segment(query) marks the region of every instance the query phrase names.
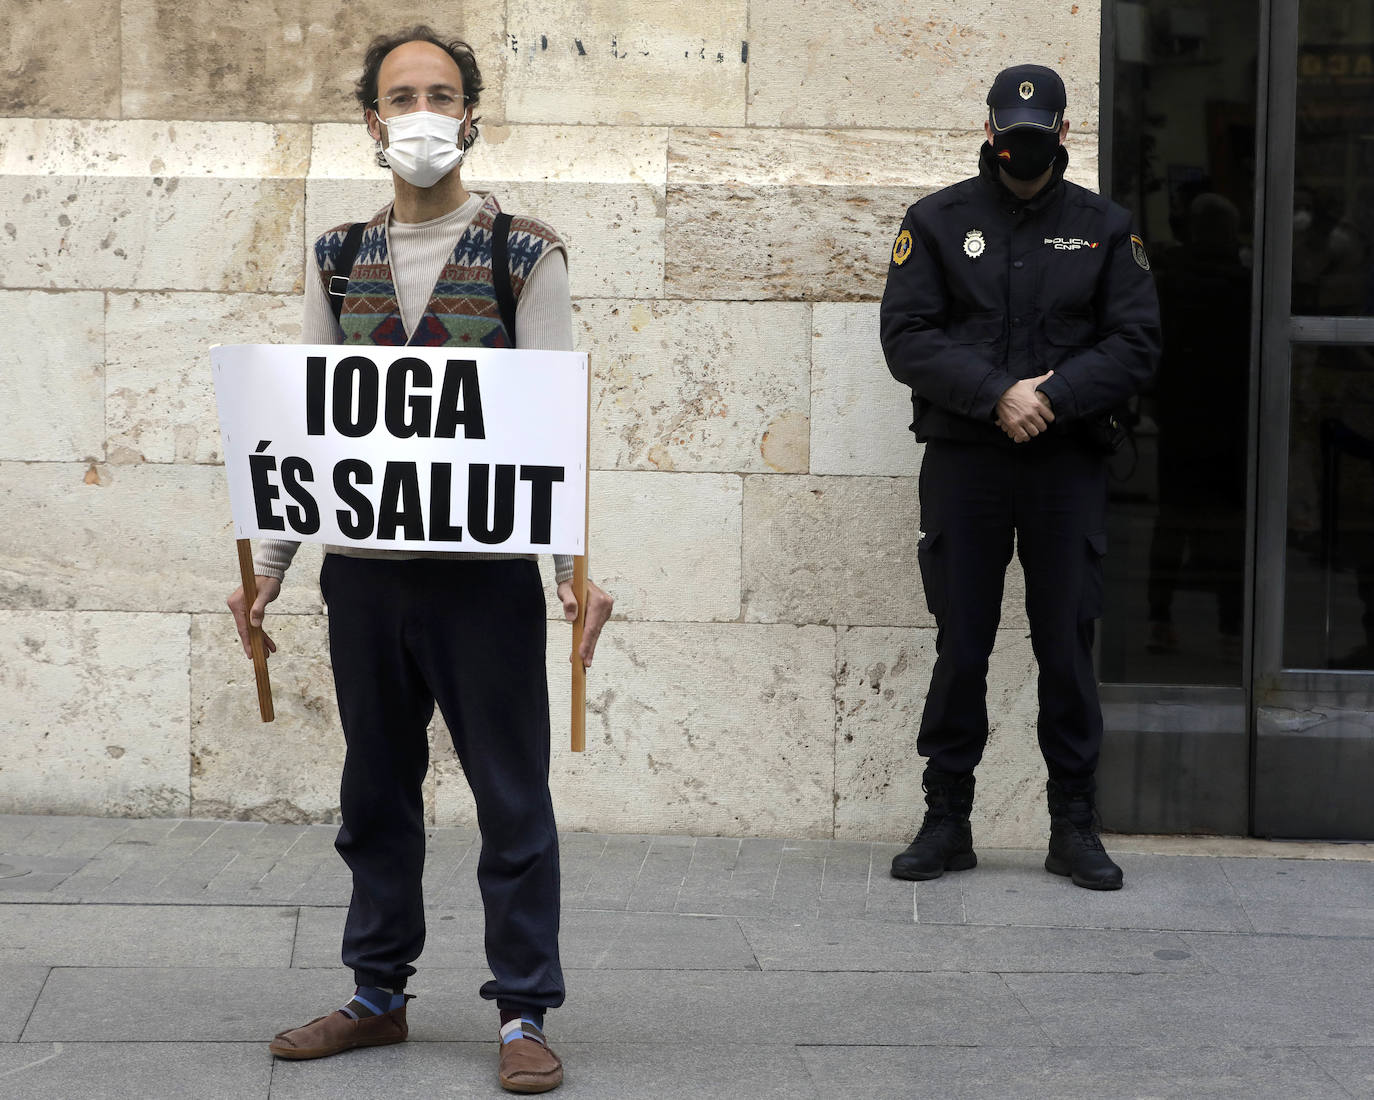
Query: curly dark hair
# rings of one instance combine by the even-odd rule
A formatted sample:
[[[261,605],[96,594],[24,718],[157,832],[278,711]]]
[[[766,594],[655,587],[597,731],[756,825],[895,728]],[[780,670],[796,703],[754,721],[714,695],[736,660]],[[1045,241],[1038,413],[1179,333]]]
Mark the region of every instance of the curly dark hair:
[[[425,41],[445,51],[459,67],[462,79],[465,103],[471,106],[478,105],[484,85],[473,51],[469,44],[459,39],[443,39],[428,25],[418,24],[392,34],[379,36],[372,40],[365,55],[363,72],[355,84],[355,96],[364,109],[373,108],[378,98],[378,77],[381,64],[387,55],[398,47],[412,41]]]
[[[459,67],[462,83],[465,104],[470,107],[478,106],[484,85],[471,45],[460,39],[443,39],[427,24],[418,24],[390,34],[378,36],[371,41],[365,54],[363,71],[354,86],[355,96],[364,110],[375,108],[378,97],[378,78],[381,65],[386,56],[398,47],[412,41],[425,41],[445,51]],[[478,117],[474,116],[471,120],[463,149],[470,148],[478,136]],[[375,156],[380,167],[388,167],[380,148]]]

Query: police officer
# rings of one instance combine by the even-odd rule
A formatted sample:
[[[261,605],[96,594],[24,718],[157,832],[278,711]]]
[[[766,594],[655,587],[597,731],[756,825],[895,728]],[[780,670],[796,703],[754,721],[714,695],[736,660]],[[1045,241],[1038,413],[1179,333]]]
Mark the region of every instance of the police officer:
[[[1053,69],[1023,64],[1000,72],[991,87],[978,175],[928,196],[908,209],[895,242],[881,309],[881,341],[892,376],[912,389],[915,437],[926,444],[919,481],[922,534],[917,552],[928,605],[938,624],[937,653],[917,743],[928,810],[915,841],[893,860],[892,875],[917,881],[976,866],[969,821],[977,767],[987,742],[986,674],[1000,616],[1005,572],[1014,544],[1023,568],[1033,649],[1039,666],[1038,740],[1048,768],[1051,830],[1046,869],[1090,889],[1119,889],[1123,878],[1094,831],[1095,773],[1103,731],[1091,650],[1102,601],[1102,558],[1105,552],[1106,463],[1117,424],[1109,413],[1139,391],[1152,374],[1159,352],[1158,308],[1143,241],[1132,234],[1128,210],[1065,179],[1065,86]]]

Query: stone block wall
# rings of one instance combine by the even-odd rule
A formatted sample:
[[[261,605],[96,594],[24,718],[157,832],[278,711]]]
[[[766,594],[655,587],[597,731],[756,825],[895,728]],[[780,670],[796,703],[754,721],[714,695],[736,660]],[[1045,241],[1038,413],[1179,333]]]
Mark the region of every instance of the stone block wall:
[[[368,38],[422,17],[472,41],[484,70],[483,137],[464,170],[468,185],[552,222],[569,241],[577,343],[593,357],[591,571],[619,600],[590,679],[589,751],[567,751],[567,627],[550,622],[555,794],[564,828],[902,840],[920,817],[914,738],[935,641],[916,571],[918,448],[909,435],[907,393],[886,374],[875,332],[890,243],[907,204],[973,171],[987,82],[1000,66],[1028,59],[1059,66],[1070,91],[1072,178],[1095,186],[1099,4],[1060,0],[1032,9],[1003,0],[941,5],[925,0],[471,0],[446,12],[406,1],[10,0],[8,65],[0,71],[0,755],[0,810],[319,821],[335,816],[341,752],[317,585],[318,547],[303,550],[272,617],[277,722],[258,724],[251,681],[223,602],[237,575],[208,361],[210,343],[297,340],[304,249],[322,227],[368,215],[389,197],[348,91]],[[983,843],[1037,844],[1045,831],[1034,729],[1034,671],[1014,569],[988,693],[994,728],[975,822]],[[436,824],[471,821],[471,801],[439,722],[427,795]]]

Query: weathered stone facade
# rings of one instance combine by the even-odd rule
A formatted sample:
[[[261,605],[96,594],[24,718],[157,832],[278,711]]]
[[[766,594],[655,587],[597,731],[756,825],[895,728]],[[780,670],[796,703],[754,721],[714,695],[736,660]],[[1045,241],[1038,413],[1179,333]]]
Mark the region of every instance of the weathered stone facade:
[[[619,599],[591,677],[588,753],[566,751],[567,628],[550,622],[555,796],[566,829],[903,839],[920,815],[914,737],[935,642],[915,566],[919,450],[907,431],[909,402],[883,365],[875,324],[893,231],[909,202],[973,170],[988,79],[1001,66],[1030,59],[1059,66],[1070,92],[1072,178],[1095,185],[1099,4],[1059,0],[1031,11],[1000,0],[961,5],[895,0],[729,0],[685,6],[585,0],[476,0],[453,10],[484,68],[483,131],[464,180],[556,225],[570,244],[577,342],[593,356],[591,570]],[[438,10],[410,3],[13,0],[8,27],[11,63],[0,82],[0,515],[0,810],[328,821],[335,815],[341,752],[317,585],[318,547],[304,549],[274,610],[276,724],[258,724],[251,678],[222,603],[237,573],[206,348],[213,343],[297,339],[304,248],[321,228],[373,212],[389,198],[349,92],[367,38]],[[994,734],[979,780],[978,835],[998,844],[1038,843],[1045,830],[1034,729],[1034,669],[1014,574],[989,688]],[[471,798],[437,721],[428,796],[436,824],[472,820]]]

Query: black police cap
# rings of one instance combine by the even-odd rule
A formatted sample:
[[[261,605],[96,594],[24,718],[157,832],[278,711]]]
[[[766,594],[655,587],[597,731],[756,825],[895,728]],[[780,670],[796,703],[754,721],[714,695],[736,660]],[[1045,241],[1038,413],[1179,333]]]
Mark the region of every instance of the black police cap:
[[[1044,66],[1027,64],[1008,67],[997,75],[988,94],[989,118],[993,130],[1000,133],[1018,127],[1028,127],[1055,132],[1060,128],[1066,103],[1064,83],[1054,70]]]

